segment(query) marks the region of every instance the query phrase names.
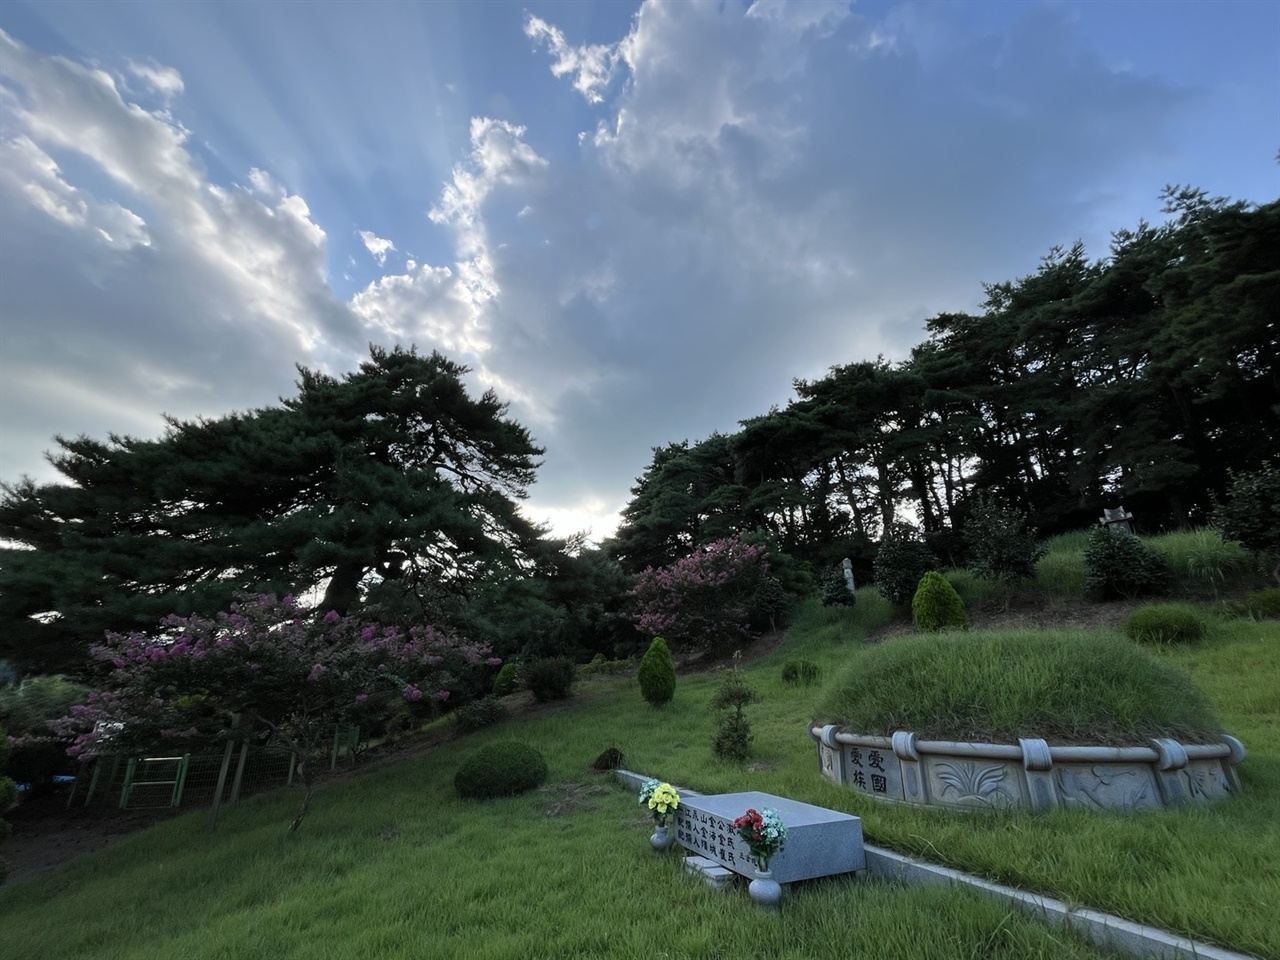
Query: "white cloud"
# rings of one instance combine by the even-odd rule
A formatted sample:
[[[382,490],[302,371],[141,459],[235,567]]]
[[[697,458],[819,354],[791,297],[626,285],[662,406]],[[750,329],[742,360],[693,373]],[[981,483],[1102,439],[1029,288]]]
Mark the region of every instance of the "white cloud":
[[[525,14],[524,33],[538,44],[544,44],[555,59],[551,67],[552,74],[557,77],[572,75],[574,88],[590,103],[600,103],[603,99],[603,93],[609,86],[618,58],[618,45],[588,45],[572,46],[568,44],[562,31],[531,14]]]
[[[143,81],[146,85],[166,99],[182,94],[185,88],[181,75],[176,69],[152,63],[140,63],[130,60],[128,64],[129,72]]]
[[[380,266],[385,265],[388,253],[397,249],[394,243],[387,239],[379,237],[371,231],[360,230],[358,235],[365,247],[376,260]]]

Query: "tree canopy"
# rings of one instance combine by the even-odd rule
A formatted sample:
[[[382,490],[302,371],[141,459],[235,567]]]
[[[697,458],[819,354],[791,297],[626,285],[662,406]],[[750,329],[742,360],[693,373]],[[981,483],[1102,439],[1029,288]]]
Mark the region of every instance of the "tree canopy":
[[[211,616],[242,593],[320,594],[322,609],[347,613],[371,595],[413,605],[422,619],[487,575],[525,565],[541,531],[517,512],[543,452],[492,391],[473,398],[462,381],[467,369],[435,353],[375,348],[358,370],[338,378],[300,367],[296,395],[264,409],[190,422],[169,418],[163,436],[152,440],[113,435],[106,441],[58,437],[50,460],[66,481],[5,483],[0,505],[0,621],[0,654],[29,669],[76,671],[104,632],[146,629],[168,614]]]
[[[882,358],[835,365],[820,379],[794,381],[795,396],[785,407],[742,419],[739,432],[658,448],[636,487],[611,550],[631,572],[671,564],[695,547],[736,532],[763,530],[785,553],[819,565],[850,555],[860,580],[870,573],[865,544],[881,539],[901,517],[914,517],[933,550],[948,562],[964,562],[963,528],[974,494],[987,493],[1025,517],[1039,536],[1095,523],[1103,507],[1124,504],[1147,530],[1206,522],[1234,473],[1247,473],[1280,456],[1280,201],[1258,206],[1208,196],[1203,190],[1170,186],[1163,192],[1167,222],[1116,231],[1107,257],[1090,261],[1081,243],[1052,249],[1031,275],[986,286],[980,313],[941,313],[925,321],[927,336],[901,363]]]

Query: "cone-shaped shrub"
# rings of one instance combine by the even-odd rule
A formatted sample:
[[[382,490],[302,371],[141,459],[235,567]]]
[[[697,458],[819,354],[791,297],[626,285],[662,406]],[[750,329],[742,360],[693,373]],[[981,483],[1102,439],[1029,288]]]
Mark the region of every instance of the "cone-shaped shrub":
[[[949,628],[963,628],[969,626],[963,602],[955,589],[944,576],[936,571],[928,571],[921,579],[912,600],[913,619],[917,630],[931,632]]]
[[[655,637],[641,662],[638,673],[638,680],[644,699],[654,706],[659,706],[668,702],[673,698],[676,682],[676,676],[673,661],[668,647],[663,637]]]

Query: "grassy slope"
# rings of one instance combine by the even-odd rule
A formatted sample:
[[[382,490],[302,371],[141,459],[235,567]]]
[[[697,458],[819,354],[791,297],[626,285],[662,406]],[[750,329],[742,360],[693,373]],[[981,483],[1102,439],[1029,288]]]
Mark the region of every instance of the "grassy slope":
[[[823,781],[805,728],[822,696],[822,687],[787,687],[778,677],[783,660],[802,655],[820,664],[828,678],[859,649],[858,640],[888,613],[869,593],[854,611],[808,610],[779,652],[745,670],[765,700],[747,710],[757,735],[752,768],[718,761],[709,753],[715,676],[681,677],[674,702],[659,711],[645,705],[632,679],[611,678],[582,683],[573,701],[517,726],[512,723],[322,791],[299,836],[283,835],[295,796],[262,797],[231,813],[215,838],[204,837],[200,813],[164,825],[42,879],[0,891],[0,955],[39,957],[469,957],[848,957],[1065,957],[1094,955],[1062,932],[1034,926],[970,896],[839,880],[797,888],[780,918],[761,916],[740,892],[720,896],[683,877],[675,859],[651,854],[633,797],[582,771],[606,745],[622,747],[630,767],[708,792],[758,789],[860,814],[868,840],[1265,957],[1280,956],[1280,781],[1279,624],[1221,624],[1199,648],[1160,654],[1191,672],[1208,692],[1221,719],[1251,749],[1242,771],[1246,793],[1216,806],[1126,817],[1063,812],[1049,816],[959,814],[880,805]],[[485,805],[464,804],[451,793],[451,774],[474,745],[515,732],[547,752],[559,789]]]
[[[485,804],[461,802],[452,792],[451,773],[477,743],[513,733],[505,726],[321,790],[308,820],[297,836],[283,833],[296,798],[287,793],[253,799],[228,815],[216,836],[205,837],[199,812],[162,825],[41,879],[0,891],[0,955],[29,958],[308,958],[513,958],[563,957],[816,958],[1095,957],[1100,955],[1064,932],[1033,924],[975,896],[843,878],[797,886],[779,918],[759,912],[741,889],[720,895],[684,875],[678,857],[654,855],[646,842],[650,828],[633,796],[609,778],[583,772],[605,740],[654,742],[657,752],[641,761],[656,768],[662,751],[707,752],[701,744],[676,747],[684,720],[706,720],[693,689],[645,733],[642,726],[656,718],[627,681],[587,684],[572,704],[520,725],[519,734],[548,752],[555,785],[534,794]]]

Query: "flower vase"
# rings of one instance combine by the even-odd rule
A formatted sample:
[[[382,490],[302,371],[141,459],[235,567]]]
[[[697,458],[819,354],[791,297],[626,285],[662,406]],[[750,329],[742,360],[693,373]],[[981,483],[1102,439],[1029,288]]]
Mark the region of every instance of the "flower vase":
[[[655,831],[650,840],[652,846],[655,851],[662,852],[668,849],[672,844],[674,839],[670,834],[668,826],[664,823],[658,823],[655,827]]]
[[[781,885],[773,879],[772,872],[766,867],[757,868],[755,872],[755,878],[750,881],[748,890],[751,898],[767,910],[776,910],[780,903],[782,892]]]

